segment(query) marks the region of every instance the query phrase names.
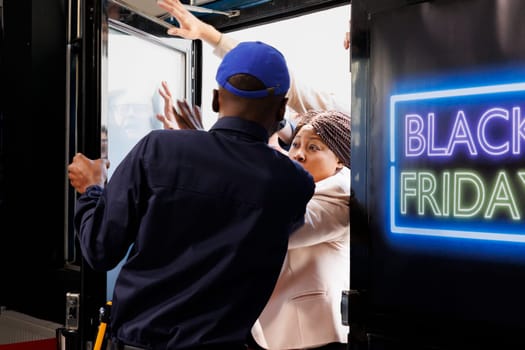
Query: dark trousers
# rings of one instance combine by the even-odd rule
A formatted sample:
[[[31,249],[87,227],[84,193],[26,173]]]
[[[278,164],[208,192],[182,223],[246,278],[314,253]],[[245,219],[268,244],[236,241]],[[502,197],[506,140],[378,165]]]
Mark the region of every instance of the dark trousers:
[[[147,349],[132,346],[128,345],[118,344],[108,344],[108,347],[107,345],[106,350],[145,350]]]
[[[311,349],[324,350],[348,350],[348,344],[335,342],[334,343],[330,343],[323,346],[317,347]]]
[[[331,343],[318,347],[312,348],[308,348],[308,350],[347,350],[349,349],[348,344],[336,342],[332,343]],[[247,346],[247,350],[266,350],[258,345],[251,335],[248,337]],[[297,350],[303,350],[301,349],[294,349]]]
[[[145,349],[138,347],[131,346],[118,343],[114,343],[108,340],[106,350],[145,350]]]
[[[215,346],[199,347],[191,348],[191,350],[246,350],[246,346],[232,345],[219,345]],[[106,348],[106,350],[148,350],[143,348],[131,346],[130,345],[118,344],[108,342],[108,344]]]

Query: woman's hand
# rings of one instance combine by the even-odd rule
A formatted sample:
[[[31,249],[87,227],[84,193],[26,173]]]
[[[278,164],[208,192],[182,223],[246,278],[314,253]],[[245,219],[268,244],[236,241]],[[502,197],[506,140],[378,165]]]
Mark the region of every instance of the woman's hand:
[[[159,94],[164,98],[164,115],[160,114],[156,116],[159,121],[163,123],[165,129],[194,129],[203,130],[202,118],[200,108],[196,105],[191,108],[186,100],[177,100],[177,109],[174,105],[172,96],[166,81],[163,81],[159,90]]]
[[[164,100],[164,114],[157,114],[156,116],[159,121],[163,123],[164,129],[179,129],[176,120],[176,112],[174,107],[171,93],[169,89],[166,81],[161,81],[161,88],[159,88],[159,93]]]
[[[178,112],[176,115],[176,119],[180,129],[193,129],[204,130],[202,122],[201,112],[199,106],[195,105],[191,108],[186,100],[177,100]]]
[[[186,39],[194,40],[198,39],[203,40],[214,46],[220,41],[221,33],[212,26],[200,20],[184,7],[184,5],[178,0],[158,0],[157,2],[158,6],[170,13],[176,19],[179,24],[179,27],[173,27],[167,30],[167,34],[174,36],[179,36]]]
[[[346,32],[343,44],[345,49],[349,49],[350,47],[351,40],[350,36],[350,32]]]

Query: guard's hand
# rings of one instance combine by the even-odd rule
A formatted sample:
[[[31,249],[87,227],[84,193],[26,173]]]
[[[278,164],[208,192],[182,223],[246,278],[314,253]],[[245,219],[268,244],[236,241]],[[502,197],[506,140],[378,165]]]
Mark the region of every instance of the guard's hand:
[[[68,166],[68,176],[71,184],[80,194],[84,193],[89,186],[98,185],[103,187],[107,179],[107,170],[111,163],[106,159],[101,159],[91,160],[81,153],[77,153],[74,157],[72,162]]]

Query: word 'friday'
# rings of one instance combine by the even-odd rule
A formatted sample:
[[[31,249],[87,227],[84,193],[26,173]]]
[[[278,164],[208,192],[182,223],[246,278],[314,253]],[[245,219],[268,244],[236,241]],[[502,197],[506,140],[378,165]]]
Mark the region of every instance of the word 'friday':
[[[409,206],[413,215],[422,216],[446,217],[481,218],[488,220],[492,219],[496,214],[505,215],[513,220],[521,220],[522,214],[519,209],[524,207],[522,203],[518,203],[519,198],[525,198],[525,170],[517,171],[513,177],[506,170],[500,170],[497,174],[494,181],[490,184],[484,180],[477,171],[445,171],[438,175],[430,171],[401,171],[400,176],[400,214],[405,215],[409,214]]]

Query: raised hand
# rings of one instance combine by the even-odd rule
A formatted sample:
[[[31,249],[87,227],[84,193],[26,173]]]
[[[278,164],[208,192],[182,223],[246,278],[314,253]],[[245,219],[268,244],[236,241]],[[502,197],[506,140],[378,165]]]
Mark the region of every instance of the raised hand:
[[[344,48],[348,50],[350,47],[351,40],[350,36],[350,32],[346,32],[345,35],[343,43]]]
[[[163,125],[165,129],[179,129],[176,119],[176,111],[174,107],[173,102],[172,96],[166,81],[161,81],[161,88],[159,88],[159,94],[163,97],[164,101],[164,114],[157,114],[156,117]]]
[[[202,122],[201,112],[199,106],[195,105],[191,108],[186,100],[177,100],[177,104],[179,113],[176,114],[176,119],[178,124],[181,129],[194,129],[203,130],[204,128]]]
[[[221,33],[212,26],[200,20],[184,7],[182,3],[178,0],[158,0],[157,2],[158,6],[170,13],[176,19],[179,24],[179,27],[173,27],[167,30],[167,34],[175,36],[179,36],[183,38],[192,40],[201,39],[213,45],[217,44],[221,37]]]
[[[163,81],[159,90],[159,94],[164,98],[164,115],[160,114],[157,114],[157,119],[163,123],[165,129],[196,129],[203,130],[202,118],[200,108],[196,105],[191,108],[186,100],[177,100],[177,108],[175,108],[170,90],[166,81]]]
[[[200,39],[201,32],[201,28],[204,24],[190,12],[185,8],[179,0],[160,0],[156,2],[159,6],[168,12],[174,17],[175,17],[180,26],[180,27],[171,28],[168,30],[168,34],[173,35],[177,35],[187,39]]]

